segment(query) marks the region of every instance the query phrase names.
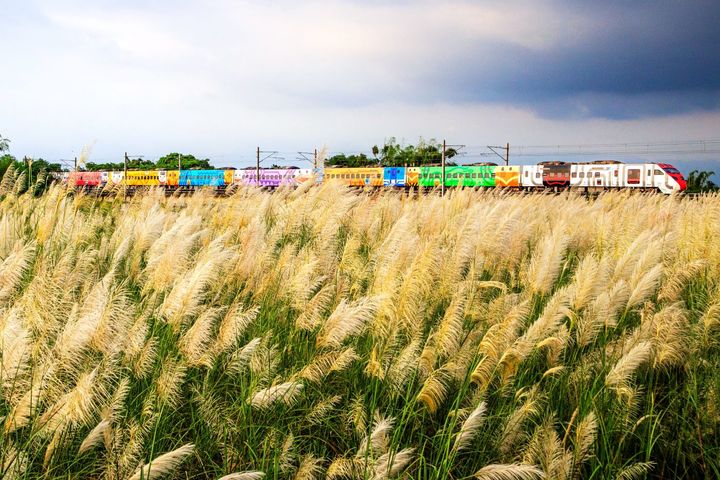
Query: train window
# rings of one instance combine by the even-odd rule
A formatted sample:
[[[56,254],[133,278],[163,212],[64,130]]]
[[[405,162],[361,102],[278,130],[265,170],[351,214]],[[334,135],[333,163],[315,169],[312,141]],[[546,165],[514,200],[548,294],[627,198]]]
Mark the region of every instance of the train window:
[[[614,172],[614,176],[617,177],[618,177],[618,170],[615,170]]]
[[[662,176],[663,174],[661,170],[656,169],[655,171],[654,169],[654,175],[658,176]]]
[[[648,176],[652,175],[652,171],[650,170],[648,170],[647,173]]]
[[[595,172],[595,175],[594,175],[596,178],[601,176],[600,172]]]
[[[571,174],[572,178],[577,178],[577,172],[572,172]]]
[[[627,180],[628,184],[638,184],[640,183],[641,171],[640,169],[635,168],[633,169],[628,169],[627,172]]]
[[[527,177],[528,177],[528,173],[530,173],[526,170],[524,173],[524,176]]]
[[[540,178],[541,176],[540,172],[536,172],[536,178]]]

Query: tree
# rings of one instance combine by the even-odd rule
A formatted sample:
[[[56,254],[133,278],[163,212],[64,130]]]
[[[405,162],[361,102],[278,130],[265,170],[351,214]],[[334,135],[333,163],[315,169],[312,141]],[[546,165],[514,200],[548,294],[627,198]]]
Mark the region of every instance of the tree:
[[[704,192],[717,190],[718,186],[710,180],[710,177],[714,176],[716,172],[710,171],[702,171],[694,170],[689,173],[687,180],[687,192]]]
[[[9,146],[10,140],[0,135],[0,153],[9,151]]]
[[[190,154],[184,154],[174,152],[161,157],[156,164],[157,169],[178,170],[178,160],[180,160],[180,168],[184,170],[189,169],[215,169],[210,163],[209,159],[199,159]]]

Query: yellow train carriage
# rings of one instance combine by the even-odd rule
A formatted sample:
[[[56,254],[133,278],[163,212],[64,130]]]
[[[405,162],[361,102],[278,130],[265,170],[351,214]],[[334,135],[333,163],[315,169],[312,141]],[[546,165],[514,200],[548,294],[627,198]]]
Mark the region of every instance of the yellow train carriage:
[[[159,173],[156,169],[152,171],[128,171],[126,179],[128,186],[160,186]]]
[[[379,187],[383,186],[383,168],[325,168],[324,177],[327,180],[338,180],[350,186],[356,186],[360,187],[367,186]]]
[[[179,170],[167,170],[166,173],[166,185],[171,186],[178,186],[179,182],[179,178],[180,174]]]
[[[224,170],[224,184],[227,186],[232,185],[233,181],[234,174],[234,170],[226,169],[228,170]]]

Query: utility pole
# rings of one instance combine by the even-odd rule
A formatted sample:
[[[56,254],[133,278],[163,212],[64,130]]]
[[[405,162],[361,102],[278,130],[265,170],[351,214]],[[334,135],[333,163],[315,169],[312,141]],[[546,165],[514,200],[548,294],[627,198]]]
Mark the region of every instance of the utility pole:
[[[488,145],[487,148],[491,150],[494,154],[501,158],[506,166],[510,165],[509,164],[510,145],[508,141],[505,146],[492,146]],[[505,156],[498,152],[498,150],[505,150]]]
[[[74,157],[74,171],[77,172],[77,157]]]
[[[256,152],[256,186],[260,187],[260,148],[258,145]]]
[[[441,181],[441,196],[445,196],[445,188],[446,166],[446,140],[444,139],[443,141],[441,161],[442,168]]]
[[[126,198],[127,194],[127,183],[128,163],[128,155],[126,151],[124,154],[124,172],[123,179],[124,195]]]
[[[317,170],[318,166],[317,165],[317,148],[314,149],[313,159],[313,163],[314,171]]]

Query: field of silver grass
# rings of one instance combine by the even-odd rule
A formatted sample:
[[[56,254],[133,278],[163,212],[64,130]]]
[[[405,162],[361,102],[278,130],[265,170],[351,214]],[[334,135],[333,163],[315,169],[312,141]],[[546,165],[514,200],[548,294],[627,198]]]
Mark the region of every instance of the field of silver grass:
[[[720,196],[686,199],[609,193],[592,202],[573,196],[516,196],[457,191],[444,198],[357,194],[334,185],[271,193],[242,189],[224,200],[205,195],[167,199],[158,191],[125,202],[72,195],[57,187],[37,198],[4,184],[0,190],[0,477],[7,479],[45,478],[382,479],[463,479],[714,477],[720,476],[720,368]]]

